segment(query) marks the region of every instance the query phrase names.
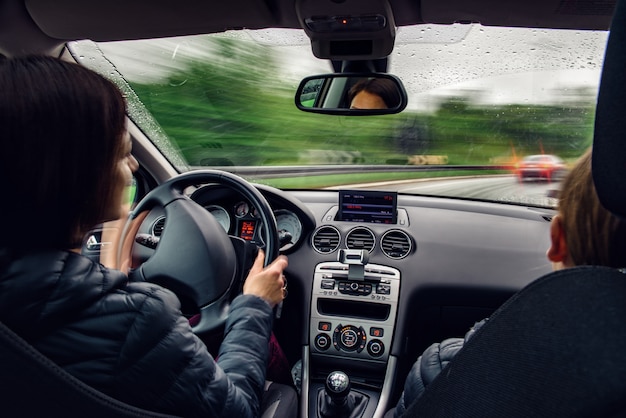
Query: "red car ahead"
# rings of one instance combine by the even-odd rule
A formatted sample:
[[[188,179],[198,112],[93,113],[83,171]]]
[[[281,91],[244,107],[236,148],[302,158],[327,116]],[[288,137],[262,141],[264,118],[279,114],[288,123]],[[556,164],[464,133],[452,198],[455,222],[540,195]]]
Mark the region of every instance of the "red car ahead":
[[[520,182],[522,182],[526,179],[546,179],[547,181],[560,180],[564,177],[567,171],[567,167],[562,159],[554,155],[541,154],[539,155],[531,155],[523,158],[523,160],[517,165],[517,176]]]

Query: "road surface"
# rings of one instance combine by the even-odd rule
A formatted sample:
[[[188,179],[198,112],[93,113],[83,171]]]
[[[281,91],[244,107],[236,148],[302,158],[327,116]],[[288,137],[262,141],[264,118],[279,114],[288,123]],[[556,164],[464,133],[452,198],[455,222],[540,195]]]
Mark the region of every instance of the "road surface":
[[[402,181],[398,182],[376,183],[358,185],[358,188],[393,190],[403,193],[454,197],[526,204],[537,206],[545,206],[554,207],[557,203],[557,198],[548,196],[549,191],[553,193],[560,189],[560,182],[532,181],[519,182],[515,176],[483,176],[456,178]]]

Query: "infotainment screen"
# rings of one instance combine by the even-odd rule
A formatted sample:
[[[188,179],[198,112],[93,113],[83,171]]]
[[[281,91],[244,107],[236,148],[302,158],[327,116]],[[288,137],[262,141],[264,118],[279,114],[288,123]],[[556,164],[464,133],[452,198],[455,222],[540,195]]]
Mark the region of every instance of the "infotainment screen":
[[[344,221],[371,223],[397,224],[397,193],[393,192],[387,192],[363,190],[339,190],[339,208],[337,220]]]

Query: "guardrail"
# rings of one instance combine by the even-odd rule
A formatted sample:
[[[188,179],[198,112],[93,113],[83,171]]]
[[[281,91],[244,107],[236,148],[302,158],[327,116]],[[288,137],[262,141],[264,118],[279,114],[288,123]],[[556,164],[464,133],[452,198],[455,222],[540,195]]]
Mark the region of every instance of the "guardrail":
[[[316,175],[349,174],[356,174],[364,172],[370,173],[375,172],[402,172],[447,171],[474,171],[497,170],[512,170],[515,166],[507,165],[306,165],[304,166],[222,166],[218,167],[196,166],[190,167],[193,169],[206,169],[208,168],[221,170],[245,177],[262,178],[297,177]]]

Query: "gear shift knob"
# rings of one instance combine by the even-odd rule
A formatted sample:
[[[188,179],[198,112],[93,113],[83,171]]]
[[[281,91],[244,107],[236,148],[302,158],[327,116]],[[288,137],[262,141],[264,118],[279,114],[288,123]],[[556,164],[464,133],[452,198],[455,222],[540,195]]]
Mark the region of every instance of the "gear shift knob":
[[[318,401],[317,418],[362,418],[368,403],[369,397],[361,392],[351,390],[351,385],[350,380],[347,374],[341,371],[334,371],[328,374],[325,383],[325,390],[319,390]]]
[[[339,371],[334,371],[328,374],[326,379],[325,386],[326,392],[331,399],[334,404],[339,405],[343,405],[345,402],[347,397],[350,393],[351,387],[350,380],[346,373]]]

